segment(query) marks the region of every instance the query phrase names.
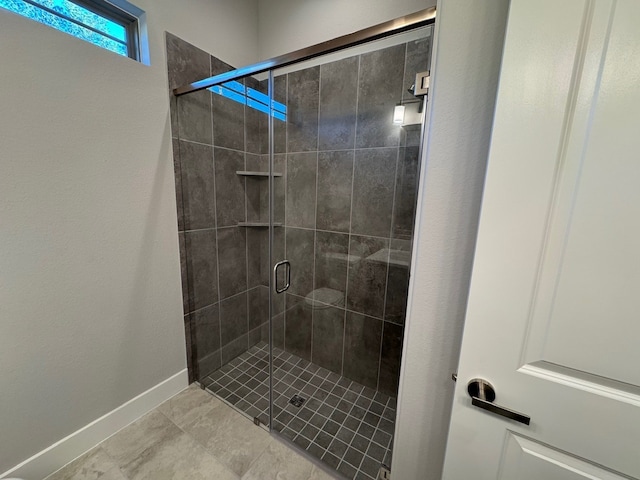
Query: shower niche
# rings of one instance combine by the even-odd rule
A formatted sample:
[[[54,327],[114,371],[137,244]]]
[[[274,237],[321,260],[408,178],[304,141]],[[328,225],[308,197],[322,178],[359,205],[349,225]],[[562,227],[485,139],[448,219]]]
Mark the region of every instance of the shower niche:
[[[203,90],[171,98],[171,111],[187,354],[190,378],[253,421],[301,449],[346,478],[376,479],[381,466],[392,467],[391,458],[417,195],[422,124],[394,124],[394,107],[424,101],[410,93],[417,73],[430,69],[431,26],[268,72],[259,76],[237,78]],[[168,82],[171,89],[235,69],[229,64],[167,33]],[[290,286],[284,293],[275,293],[275,285],[284,286],[286,278],[273,278],[273,266],[286,258],[290,264]]]

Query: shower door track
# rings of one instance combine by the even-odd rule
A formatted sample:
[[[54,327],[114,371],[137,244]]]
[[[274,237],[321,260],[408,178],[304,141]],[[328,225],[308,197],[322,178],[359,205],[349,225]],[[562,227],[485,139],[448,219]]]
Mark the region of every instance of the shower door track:
[[[324,42],[247,66],[200,80],[174,89],[172,94],[179,96],[202,90],[243,77],[263,73],[273,69],[283,67],[324,55],[401,33],[435,23],[436,13],[436,8],[432,7],[400,18],[382,23],[374,26]]]

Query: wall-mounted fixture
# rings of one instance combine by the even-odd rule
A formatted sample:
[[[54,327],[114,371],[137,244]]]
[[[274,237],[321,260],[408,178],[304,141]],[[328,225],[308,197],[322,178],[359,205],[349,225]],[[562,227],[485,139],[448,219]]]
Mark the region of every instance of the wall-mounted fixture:
[[[417,99],[413,100],[402,102],[394,107],[393,118],[393,122],[395,125],[404,126],[420,124],[422,122],[423,102],[427,99]]]
[[[394,107],[393,120],[394,124],[403,126],[419,124],[422,122],[422,114],[424,105],[428,92],[430,75],[429,71],[416,73],[415,83],[408,90],[416,99],[401,102]]]
[[[402,125],[404,123],[405,113],[405,106],[401,104],[395,106],[393,116],[393,123],[398,125]]]

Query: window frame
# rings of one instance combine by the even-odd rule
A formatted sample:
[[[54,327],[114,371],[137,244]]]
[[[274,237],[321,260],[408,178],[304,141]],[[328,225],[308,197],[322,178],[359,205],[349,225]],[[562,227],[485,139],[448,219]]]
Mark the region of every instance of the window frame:
[[[126,46],[128,58],[141,62],[140,37],[140,25],[139,18],[131,13],[107,0],[66,0],[72,3],[112,22],[116,23],[124,28],[127,36]],[[111,36],[107,33],[99,30],[74,18],[66,16],[39,3],[33,0],[21,0],[36,8],[73,23],[81,27],[92,31],[104,37],[108,38],[121,44],[126,43],[121,40]],[[101,47],[102,48],[122,56],[116,52],[107,48]]]
[[[127,49],[128,57],[140,62],[140,44],[139,19],[135,16],[125,10],[106,0],[67,0],[108,19],[123,26],[127,33]]]

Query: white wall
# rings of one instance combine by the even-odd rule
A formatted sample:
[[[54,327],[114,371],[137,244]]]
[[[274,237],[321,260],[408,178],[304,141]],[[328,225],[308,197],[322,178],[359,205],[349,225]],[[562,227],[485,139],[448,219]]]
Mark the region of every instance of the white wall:
[[[486,0],[482,2],[441,0],[438,5],[431,83],[431,99],[427,113],[429,131],[423,156],[417,229],[419,238],[414,247],[407,328],[405,339],[392,474],[393,479],[440,480],[453,395],[452,373],[456,371],[460,349],[489,143],[509,0]]]
[[[145,66],[0,9],[0,473],[8,469],[186,367],[166,69],[164,39],[165,29],[238,66],[257,60],[257,0],[187,0],[138,0],[135,4],[147,12],[151,66]]]
[[[261,0],[259,6],[259,36],[260,40],[259,55],[261,59],[266,59],[325,41],[343,35],[434,6],[436,0],[267,0]]]

